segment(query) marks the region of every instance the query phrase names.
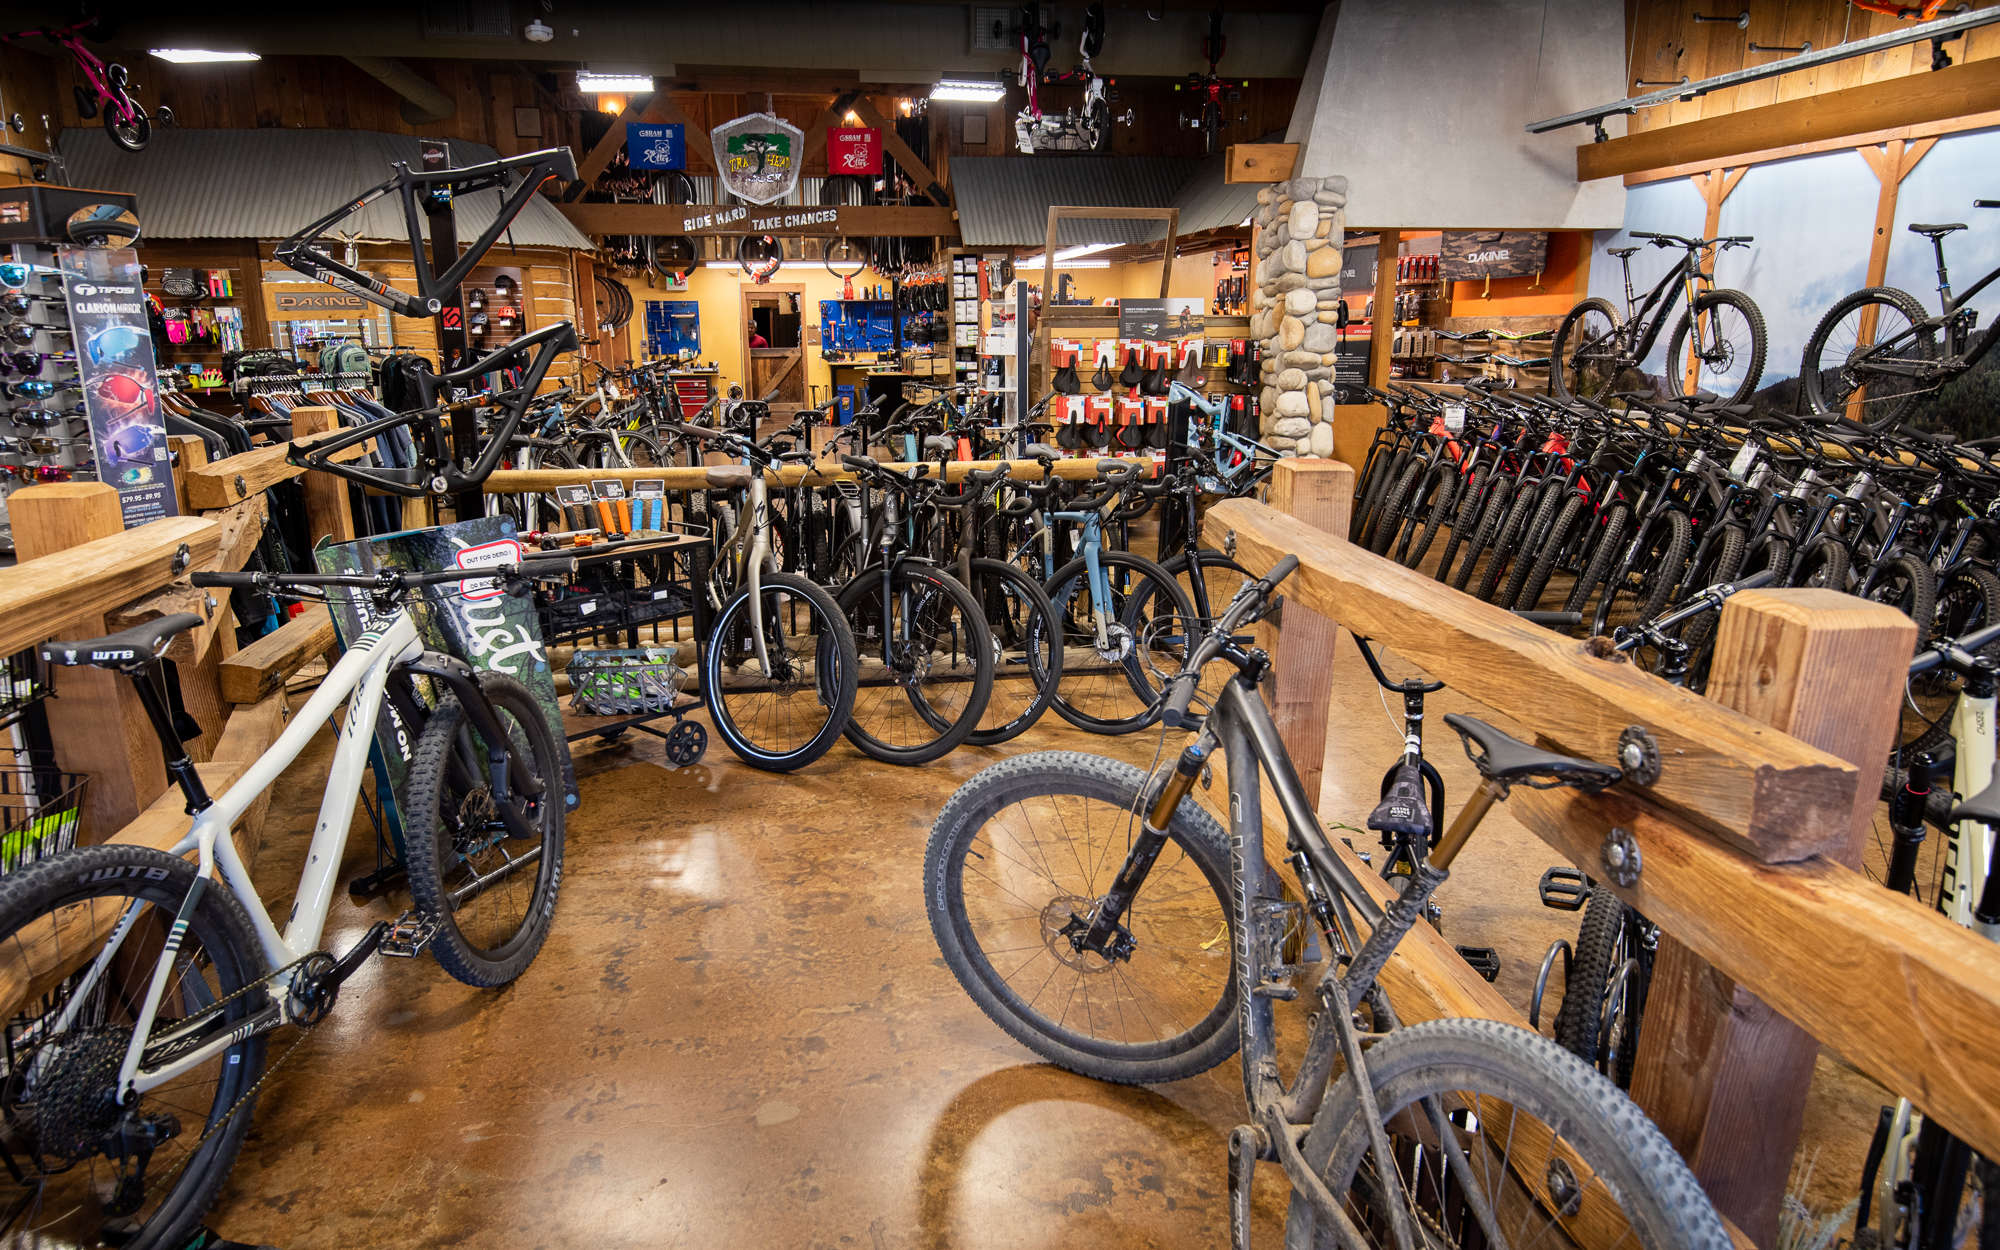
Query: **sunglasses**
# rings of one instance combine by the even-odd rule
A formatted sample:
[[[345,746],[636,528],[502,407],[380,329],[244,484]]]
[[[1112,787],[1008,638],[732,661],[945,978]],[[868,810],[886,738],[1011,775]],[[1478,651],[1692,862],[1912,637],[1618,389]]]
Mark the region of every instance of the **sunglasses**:
[[[34,345],[39,334],[70,335],[71,331],[65,328],[18,321],[0,328],[0,336],[17,346],[30,347]]]
[[[68,409],[34,408],[18,409],[6,414],[6,418],[18,425],[25,425],[43,429],[65,426],[70,422],[84,419],[87,414],[82,404]]]
[[[50,267],[8,262],[0,264],[0,288],[19,291],[33,276],[45,279],[60,276],[60,270]]]
[[[15,374],[26,376],[38,375],[47,364],[73,364],[74,356],[70,353],[49,353],[29,351],[0,352],[0,379]]]
[[[52,397],[60,391],[76,389],[72,383],[35,378],[26,378],[17,380],[0,381],[0,394],[13,399],[45,400]]]
[[[24,318],[30,315],[37,305],[50,305],[62,303],[59,297],[43,295],[31,295],[19,292],[0,293],[0,313],[15,318]]]

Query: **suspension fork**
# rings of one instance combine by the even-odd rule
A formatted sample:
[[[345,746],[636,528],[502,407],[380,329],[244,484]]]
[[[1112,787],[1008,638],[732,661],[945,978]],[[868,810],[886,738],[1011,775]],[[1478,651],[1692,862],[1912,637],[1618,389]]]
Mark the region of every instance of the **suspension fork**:
[[[1110,585],[1101,557],[1101,523],[1094,515],[1084,519],[1084,556],[1089,590],[1092,602],[1092,617],[1096,645],[1102,650],[1108,650],[1111,644],[1109,607],[1110,599]]]

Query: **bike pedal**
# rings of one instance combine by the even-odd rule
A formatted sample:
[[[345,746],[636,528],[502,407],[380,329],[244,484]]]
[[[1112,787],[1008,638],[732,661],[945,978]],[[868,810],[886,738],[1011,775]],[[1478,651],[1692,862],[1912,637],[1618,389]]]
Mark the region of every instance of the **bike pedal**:
[[[1298,989],[1289,982],[1272,980],[1263,982],[1253,989],[1253,995],[1257,997],[1269,998],[1285,1001],[1295,1001],[1298,996]]]
[[[379,953],[386,957],[401,958],[414,958],[421,954],[435,937],[442,924],[441,918],[424,916],[411,909],[391,924],[381,941]]]
[[[1551,866],[1542,875],[1537,888],[1543,906],[1558,910],[1575,911],[1582,909],[1590,897],[1590,888],[1586,878],[1579,870],[1565,866]]]
[[[1500,967],[1500,957],[1493,947],[1474,947],[1461,945],[1456,947],[1458,954],[1485,980],[1490,983],[1496,980]]]

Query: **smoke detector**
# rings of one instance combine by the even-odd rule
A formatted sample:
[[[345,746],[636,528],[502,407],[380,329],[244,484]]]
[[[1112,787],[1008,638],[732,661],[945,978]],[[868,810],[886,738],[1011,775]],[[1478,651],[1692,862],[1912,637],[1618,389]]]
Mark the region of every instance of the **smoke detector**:
[[[531,43],[547,43],[553,40],[555,32],[551,26],[537,18],[523,28],[524,37]]]

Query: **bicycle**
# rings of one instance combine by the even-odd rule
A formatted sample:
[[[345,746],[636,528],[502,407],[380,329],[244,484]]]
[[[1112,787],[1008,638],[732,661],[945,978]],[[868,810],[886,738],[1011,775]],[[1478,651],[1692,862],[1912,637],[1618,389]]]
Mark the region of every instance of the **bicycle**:
[[[1077,68],[1055,76],[1047,74],[1048,48],[1045,31],[1035,19],[1035,9],[1023,8],[1019,21],[1022,60],[1017,79],[1028,92],[1027,104],[1015,117],[1017,149],[1030,156],[1039,151],[1079,151],[1102,153],[1109,151],[1114,124],[1131,124],[1134,119],[1131,109],[1114,118],[1106,95],[1107,81],[1094,70],[1091,59],[1102,53],[1105,23],[1104,5],[1095,2],[1085,7]],[[1043,81],[1080,82],[1084,90],[1081,106],[1054,116],[1041,111],[1038,87]]]
[[[1377,978],[1486,812],[1514,784],[1602,789],[1624,778],[1619,768],[1538,750],[1470,717],[1449,716],[1484,778],[1481,788],[1385,908],[1333,848],[1313,813],[1257,688],[1270,658],[1231,639],[1260,616],[1298,560],[1288,555],[1266,576],[1247,585],[1171,681],[1162,719],[1194,735],[1174,764],[1151,777],[1126,764],[1067,751],[1021,756],[984,769],[947,801],[932,830],[925,861],[926,908],[942,955],[963,989],[1006,1032],[1049,1062],[1101,1080],[1140,1084],[1185,1078],[1214,1067],[1239,1049],[1249,1118],[1228,1139],[1231,1246],[1248,1247],[1251,1186],[1258,1161],[1277,1161],[1291,1185],[1286,1244],[1417,1247],[1477,1237],[1482,1245],[1528,1245],[1575,1218],[1621,1217],[1640,1246],[1723,1250],[1731,1239],[1691,1174],[1647,1117],[1599,1073],[1542,1036],[1491,1020],[1443,1019],[1402,1027]],[[1305,994],[1320,1007],[1290,1078],[1280,1068],[1273,1002],[1298,1000],[1317,936],[1319,978]],[[1297,902],[1289,901],[1266,859],[1260,781],[1268,779],[1282,809]],[[1229,772],[1229,829],[1184,800],[1220,750]],[[1188,716],[1203,668],[1219,660],[1236,669],[1212,710]],[[1494,1197],[1505,1175],[1509,1198],[1504,1232]]]
[[[1976,367],[2000,338],[2000,320],[1973,342],[1978,313],[1967,305],[2000,276],[1998,265],[1961,295],[1953,296],[1944,253],[1944,237],[1968,227],[1963,223],[1911,223],[1907,229],[1930,240],[1935,252],[1940,312],[1928,315],[1919,299],[1897,288],[1869,287],[1846,296],[1831,307],[1808,338],[1801,365],[1802,391],[1812,411],[1823,416],[1844,416],[1878,428],[1904,420],[1916,400]],[[2000,208],[2000,200],[1978,199],[1975,208]]]
[[[94,19],[58,29],[35,29],[0,36],[0,42],[12,42],[43,36],[68,53],[88,85],[73,88],[79,115],[85,122],[101,115],[103,127],[114,143],[128,152],[142,152],[149,144],[154,123],[164,126],[173,125],[173,111],[165,105],[150,113],[136,100],[128,69],[118,62],[105,63],[84,44],[82,35],[96,24]]]
[[[0,880],[0,942],[10,942],[24,979],[6,1054],[0,1217],[14,1236],[109,1239],[146,1250],[178,1248],[216,1194],[241,1147],[266,1067],[266,1036],[286,1023],[308,1031],[331,1011],[343,982],[372,955],[432,953],[449,974],[471,986],[496,987],[517,979],[541,950],[557,901],[565,851],[561,755],[539,702],[520,682],[424,649],[410,598],[433,586],[467,580],[467,571],[383,570],[373,574],[193,573],[192,584],[323,599],[336,587],[366,594],[373,619],[272,746],[226,792],[212,797],[181,742],[158,663],[174,637],[201,623],[192,613],[167,616],[106,637],[43,644],[46,663],[101,668],[131,680],[191,814],[188,832],[167,851],[123,843],[72,849]],[[393,924],[380,920],[339,957],[320,947],[375,731],[385,699],[414,741],[403,809],[412,909]],[[229,832],[346,703],[340,736],[291,914],[282,933],[266,909]],[[477,574],[516,582],[574,569],[570,557],[532,558]],[[427,708],[412,680],[421,675],[440,685],[443,697]]]
[[[1709,253],[1749,245],[1748,235],[1695,239],[1667,234],[1635,231],[1631,236],[1661,248],[1682,248],[1685,253],[1642,298],[1634,293],[1629,260],[1639,247],[1612,248],[1609,254],[1620,259],[1624,277],[1626,310],[1622,321],[1609,301],[1593,296],[1577,303],[1559,324],[1551,347],[1550,386],[1558,398],[1599,401],[1615,389],[1630,389],[1628,375],[1646,360],[1676,305],[1684,298],[1688,305],[1671,334],[1665,360],[1665,388],[1670,395],[1689,397],[1711,392],[1734,404],[1753,395],[1765,364],[1767,337],[1763,314],[1745,292],[1714,288]]]

